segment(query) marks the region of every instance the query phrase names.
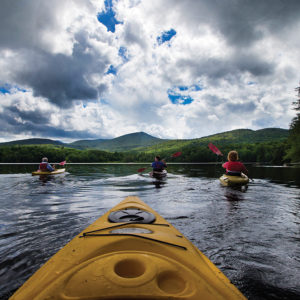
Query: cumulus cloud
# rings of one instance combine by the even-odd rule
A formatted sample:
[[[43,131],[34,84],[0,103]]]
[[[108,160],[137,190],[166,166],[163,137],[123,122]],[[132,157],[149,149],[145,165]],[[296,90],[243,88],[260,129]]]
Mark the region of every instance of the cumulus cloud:
[[[20,138],[27,137],[25,136],[52,138],[62,138],[66,140],[70,140],[82,138],[94,138],[98,135],[91,134],[93,133],[86,131],[86,127],[76,124],[74,116],[70,116],[70,112],[65,111],[61,115],[61,110],[44,99],[33,96],[32,92],[28,91],[20,91],[16,90],[11,94],[0,95],[0,101],[1,105],[0,114],[0,130],[1,140],[3,141],[13,136]]]
[[[111,38],[98,21],[96,17],[98,7],[92,1],[54,1],[50,3],[36,0],[20,2],[13,0],[3,2],[1,8],[0,50],[4,53],[10,52],[10,56],[2,64],[11,71],[6,78],[1,78],[1,81],[9,81],[22,86],[31,88],[37,97],[42,96],[58,106],[66,108],[72,106],[74,100],[97,100],[108,88],[105,78],[105,73],[113,60],[118,57],[117,51],[111,44]],[[96,76],[99,80],[93,80]]]
[[[300,42],[296,35],[300,28],[300,2],[296,0],[247,0],[243,1],[225,0],[118,0],[80,0],[52,1],[30,0],[26,1],[2,0],[0,15],[0,105],[1,123],[0,138],[5,139],[15,136],[41,136],[68,139],[113,137],[140,130],[162,138],[193,138],[238,128],[288,127],[294,114],[291,103],[295,99],[294,90],[299,80]]]

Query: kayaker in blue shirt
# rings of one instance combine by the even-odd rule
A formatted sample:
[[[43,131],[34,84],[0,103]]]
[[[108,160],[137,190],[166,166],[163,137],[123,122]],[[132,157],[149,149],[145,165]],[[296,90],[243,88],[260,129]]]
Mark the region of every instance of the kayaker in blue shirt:
[[[151,166],[153,169],[153,171],[157,172],[161,172],[167,167],[166,163],[162,160],[161,160],[160,156],[155,156],[155,160],[152,164]]]
[[[42,161],[39,166],[39,170],[42,171],[49,171],[51,172],[55,170],[55,168],[48,163],[48,159],[49,158],[45,157],[41,159],[43,160]]]

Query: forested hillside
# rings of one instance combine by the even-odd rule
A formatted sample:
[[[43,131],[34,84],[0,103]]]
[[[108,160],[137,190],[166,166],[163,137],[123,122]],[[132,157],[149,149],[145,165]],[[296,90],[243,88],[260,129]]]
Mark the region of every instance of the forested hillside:
[[[45,145],[40,145],[22,146],[18,145],[10,146],[4,146],[0,147],[0,163],[19,163],[40,162],[42,157],[47,156],[51,162],[59,162],[65,160],[68,162],[81,162],[85,163],[94,162],[152,162],[155,155],[159,154],[169,162],[173,161],[178,162],[212,162],[225,160],[227,152],[233,149],[237,150],[240,155],[240,159],[245,162],[260,162],[278,164],[283,163],[283,158],[286,152],[287,146],[287,142],[266,142],[268,143],[242,144],[230,144],[226,145],[216,144],[223,153],[224,157],[218,157],[213,153],[209,149],[207,145],[188,145],[182,147],[165,149],[153,149],[146,152],[139,151],[117,152],[110,152],[92,149],[86,150],[80,150],[61,146]],[[181,151],[182,155],[176,158],[171,157],[176,151]]]
[[[0,143],[0,146],[4,146],[19,145],[50,145],[48,144],[55,145],[63,145],[65,144],[59,141],[55,141],[50,139],[34,138],[30,138],[32,139],[28,139],[12,141],[8,142]]]
[[[69,148],[63,146],[45,145],[14,145],[12,146],[4,146],[0,147],[0,162],[5,163],[13,163],[40,162],[43,157],[48,157],[49,162],[60,162],[66,160],[69,162],[103,162],[118,161],[123,158],[118,153],[114,153],[97,150],[81,150]]]
[[[245,162],[260,162],[280,164],[291,159],[285,157],[290,146],[287,142],[288,130],[272,128],[255,131],[246,129],[234,130],[197,139],[185,140],[163,140],[156,138],[144,133],[136,133],[123,136],[110,140],[110,149],[120,149],[120,151],[105,151],[97,149],[86,149],[80,150],[65,146],[68,144],[55,144],[55,140],[52,145],[42,145],[46,140],[37,139],[38,145],[27,145],[29,140],[25,140],[25,145],[16,145],[9,143],[0,146],[0,162],[4,163],[33,162],[39,162],[43,156],[49,157],[49,161],[58,162],[65,160],[69,162],[148,162],[152,161],[155,155],[159,155],[168,161],[185,162],[213,162],[221,159],[225,160],[228,152],[234,149],[238,151],[241,160]],[[207,147],[210,142],[214,143],[223,153],[224,157],[218,157]],[[183,154],[176,158],[171,158],[172,154],[179,151]],[[92,145],[93,141],[89,141],[88,145]],[[128,148],[128,152],[123,150]]]

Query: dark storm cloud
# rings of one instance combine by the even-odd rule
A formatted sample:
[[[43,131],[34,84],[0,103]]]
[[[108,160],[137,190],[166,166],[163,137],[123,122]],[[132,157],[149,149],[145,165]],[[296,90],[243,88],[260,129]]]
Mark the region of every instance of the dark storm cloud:
[[[266,34],[270,33],[276,35],[282,34],[285,29],[289,28],[295,23],[299,23],[300,4],[300,0],[208,0],[178,0],[176,1],[172,0],[167,2],[170,8],[176,9],[179,11],[184,11],[183,17],[185,22],[192,26],[198,24],[208,25],[216,31],[222,34],[229,44],[234,47],[249,47],[256,41],[260,40]],[[268,30],[265,33],[264,29]]]
[[[191,72],[194,77],[207,76],[211,80],[211,84],[213,84],[213,81],[217,81],[224,78],[229,81],[237,81],[241,78],[241,73],[248,72],[254,76],[266,76],[272,74],[274,70],[275,65],[263,60],[262,58],[251,53],[238,53],[225,60],[217,58],[204,58],[197,60],[193,58],[189,59],[179,60],[176,65],[180,68],[187,69]]]
[[[4,113],[7,117],[8,116],[7,120],[12,124],[16,124],[16,122],[15,118],[20,117],[23,121],[27,122],[31,122],[30,123],[34,120],[34,124],[38,125],[41,124],[47,124],[49,121],[50,116],[44,112],[38,109],[37,109],[30,111],[24,111],[20,110],[17,106],[13,106],[5,108]]]
[[[256,109],[256,105],[254,103],[250,102],[246,103],[239,103],[237,104],[233,103],[229,103],[226,105],[226,109],[227,109],[231,112],[236,114],[240,114],[252,112]]]
[[[6,0],[1,0],[0,7],[0,48],[18,49],[27,47],[30,48],[38,46],[44,29],[47,27],[56,27],[57,9],[58,0],[46,1],[40,1],[42,0],[32,1]]]
[[[223,107],[222,110],[226,111],[227,114],[231,113],[236,114],[241,114],[254,113],[254,112],[257,107],[255,103],[251,102],[243,102],[243,99],[240,99],[241,103],[231,103],[229,99],[224,98],[220,98],[215,95],[206,95],[202,98],[209,103],[211,107],[215,108],[219,106],[220,105]]]
[[[82,53],[84,50],[81,45],[77,44],[74,48],[73,56],[67,56],[62,54],[50,55],[44,52],[35,52],[27,55],[27,61],[26,68],[22,69],[15,73],[15,79],[18,84],[29,86],[34,90],[34,96],[41,96],[46,98],[51,102],[61,107],[67,107],[71,106],[73,100],[92,100],[97,99],[100,94],[106,90],[106,86],[102,85],[95,87],[91,86],[85,76],[94,72],[103,72],[105,69],[105,64],[101,61],[96,61],[92,55]]]
[[[44,97],[57,106],[65,108],[72,106],[74,100],[92,100],[99,99],[99,97],[107,88],[105,84],[100,84],[96,86],[89,81],[89,76],[96,73],[100,76],[104,76],[108,66],[111,64],[106,54],[99,53],[99,49],[94,49],[94,45],[91,45],[89,33],[84,31],[78,32],[73,38],[74,43],[71,55],[50,53],[46,50],[52,42],[45,39],[45,33],[49,34],[53,32],[61,32],[62,28],[57,28],[57,24],[60,16],[60,9],[67,9],[63,6],[71,1],[62,2],[54,0],[52,6],[45,1],[28,1],[2,0],[0,11],[0,50],[10,49],[18,53],[18,57],[24,61],[10,66],[12,77],[14,84],[27,87],[32,88],[34,96],[40,96]],[[55,43],[55,36],[53,36],[53,43]],[[93,37],[94,42],[98,37]]]
[[[8,131],[11,134],[22,134],[26,135],[30,134],[37,137],[58,138],[71,138],[75,139],[88,138],[99,138],[99,136],[92,135],[85,131],[69,131],[49,125],[49,120],[50,116],[38,109],[31,111],[22,111],[16,107],[12,106],[4,109],[4,110],[0,115],[0,134],[6,135]]]

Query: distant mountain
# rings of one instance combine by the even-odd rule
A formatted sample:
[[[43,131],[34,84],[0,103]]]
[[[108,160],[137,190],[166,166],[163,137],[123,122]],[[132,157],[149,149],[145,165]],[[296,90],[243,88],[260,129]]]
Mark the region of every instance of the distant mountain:
[[[220,141],[223,143],[253,143],[273,141],[276,140],[276,141],[283,140],[287,138],[290,130],[278,128],[266,128],[264,129],[256,130],[256,131],[248,129],[239,129],[221,133],[201,138],[198,140],[205,141]]]
[[[65,145],[65,144],[59,141],[55,141],[50,139],[32,138],[28,139],[12,141],[8,142],[0,143],[0,146],[4,146],[6,145],[10,146],[15,145],[41,145],[45,144],[58,145]]]
[[[113,139],[86,140],[79,140],[68,145],[78,149],[84,149],[88,148],[99,149],[109,151],[125,151],[134,149],[140,147],[146,147],[166,141],[166,140],[154,137],[146,133],[142,132],[133,133],[124,135]]]
[[[146,151],[150,152],[158,149],[161,151],[175,151],[180,148],[187,147],[207,146],[209,142],[215,143],[217,145],[221,146],[247,143],[247,144],[267,142],[277,141],[277,142],[286,140],[289,134],[289,130],[285,129],[275,128],[268,128],[255,131],[248,129],[239,129],[216,134],[200,138],[183,140],[170,140],[150,147],[140,148],[136,150],[142,151]]]
[[[144,152],[157,150],[174,151],[179,148],[188,147],[194,147],[206,145],[210,142],[220,145],[251,143],[257,143],[277,141],[283,141],[287,139],[289,132],[287,129],[273,128],[260,129],[262,130],[239,129],[216,134],[200,138],[192,139],[171,140],[156,138],[144,132],[140,132],[128,134],[112,139],[80,140],[68,144],[58,141],[54,141],[50,139],[29,139],[13,141],[4,143],[0,143],[1,146],[6,145],[34,145],[49,144],[74,148],[79,149],[95,149],[108,151],[112,152],[133,151],[137,152],[142,151]]]
[[[73,148],[80,149],[94,148],[96,149],[101,148],[101,144],[106,141],[110,141],[109,140],[103,139],[98,139],[94,140],[79,140],[68,144],[68,146]]]

